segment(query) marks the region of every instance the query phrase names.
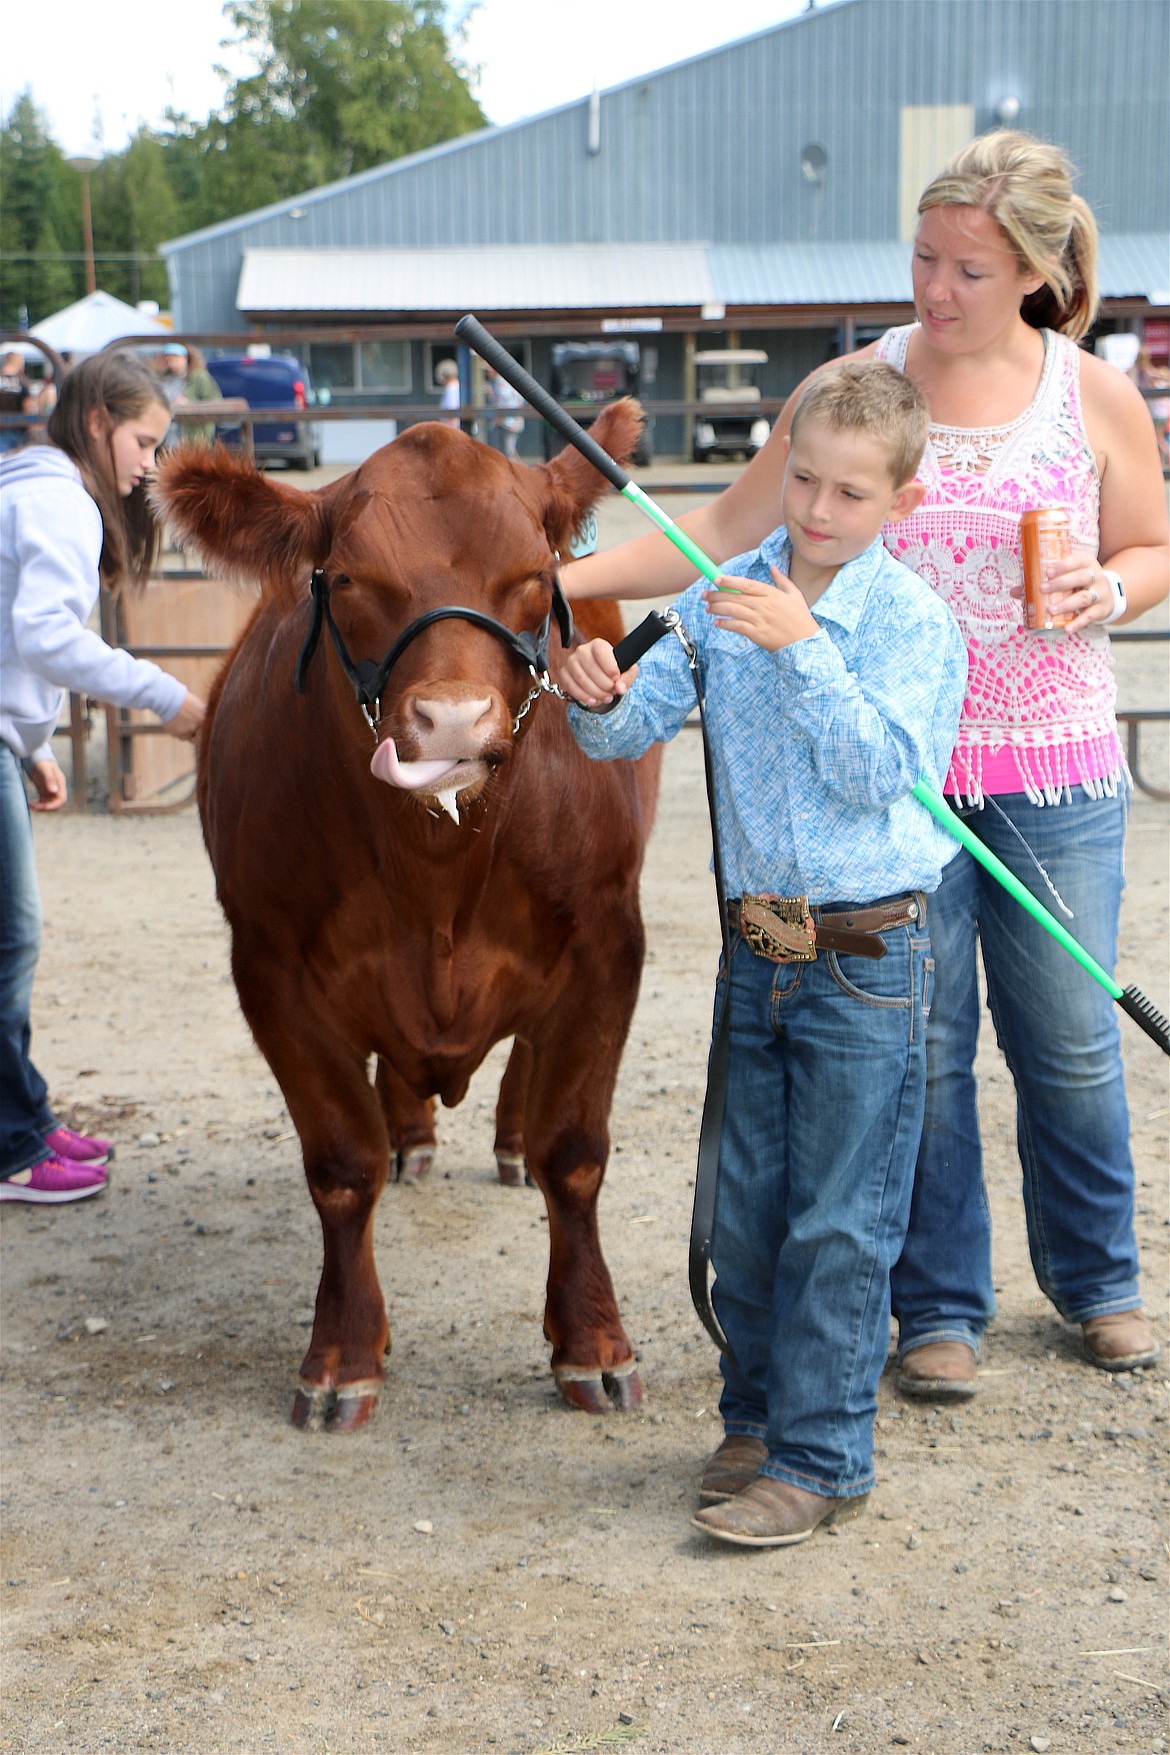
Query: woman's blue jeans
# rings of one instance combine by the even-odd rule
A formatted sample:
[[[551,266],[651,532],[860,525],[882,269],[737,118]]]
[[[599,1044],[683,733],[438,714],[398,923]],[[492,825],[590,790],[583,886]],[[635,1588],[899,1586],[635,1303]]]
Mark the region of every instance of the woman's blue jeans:
[[[724,1356],[721,1407],[726,1432],[761,1436],[769,1447],[763,1473],[827,1497],[860,1496],[873,1484],[872,1440],[877,1387],[889,1348],[889,1275],[904,1240],[924,1099],[924,1033],[931,978],[929,936],[921,921],[886,932],[887,954],[880,962],[822,952],[814,962],[776,965],[757,956],[737,937],[715,1001],[730,1004],[730,1053],[711,1256],[715,1272],[714,1307],[735,1357]]]
[[[46,1158],[45,1134],[55,1125],[44,1081],[29,1058],[31,994],[41,940],[42,917],[27,796],[19,761],[8,745],[0,742],[0,1005],[0,1180]]]
[[[1140,1304],[1134,1220],[1134,1176],[1116,1007],[1109,995],[963,850],[947,866],[930,911],[937,981],[927,1043],[927,1104],[908,1237],[891,1281],[900,1355],[933,1341],[958,1340],[977,1350],[981,1333],[994,1314],[989,1209],[984,1185],[973,1066],[980,1018],[975,945],[981,945],[991,1017],[1016,1088],[1018,1151],[1023,1170],[1023,1199],[1032,1264],[1040,1288],[1071,1323]],[[1001,796],[981,810],[963,812],[973,829],[1107,971],[1114,967],[1123,872],[1126,796],[1092,800],[1079,791],[1057,806],[1036,807],[1022,794]],[[1074,917],[1064,917],[1004,816],[1018,829]]]

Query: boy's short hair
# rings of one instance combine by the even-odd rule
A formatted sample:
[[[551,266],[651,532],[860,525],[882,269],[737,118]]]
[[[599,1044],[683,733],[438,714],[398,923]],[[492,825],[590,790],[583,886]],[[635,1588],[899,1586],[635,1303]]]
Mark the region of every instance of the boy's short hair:
[[[794,440],[802,421],[816,417],[838,431],[859,431],[873,438],[887,449],[894,486],[899,488],[915,478],[928,437],[929,417],[925,396],[906,374],[882,360],[844,362],[823,370],[811,379],[796,404],[789,429]]]

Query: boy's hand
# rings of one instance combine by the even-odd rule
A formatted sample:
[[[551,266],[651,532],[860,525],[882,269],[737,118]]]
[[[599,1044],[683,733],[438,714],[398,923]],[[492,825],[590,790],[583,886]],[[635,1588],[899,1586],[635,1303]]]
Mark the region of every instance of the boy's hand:
[[[819,628],[799,588],[776,567],[769,568],[775,588],[747,578],[727,578],[728,591],[713,587],[704,593],[705,607],[717,625],[744,636],[764,650],[774,652],[818,633]]]
[[[619,670],[612,647],[605,639],[597,638],[573,650],[564,663],[558,680],[563,688],[579,705],[589,708],[607,704],[624,693],[637,674],[636,664],[623,675]]]

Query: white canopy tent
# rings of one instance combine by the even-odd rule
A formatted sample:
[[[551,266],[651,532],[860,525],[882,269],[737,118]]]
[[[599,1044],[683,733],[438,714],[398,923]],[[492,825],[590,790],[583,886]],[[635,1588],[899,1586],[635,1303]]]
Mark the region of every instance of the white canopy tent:
[[[73,355],[97,353],[109,343],[128,336],[155,335],[169,337],[173,334],[166,324],[110,295],[99,290],[34,325],[28,333],[48,343],[60,353]]]

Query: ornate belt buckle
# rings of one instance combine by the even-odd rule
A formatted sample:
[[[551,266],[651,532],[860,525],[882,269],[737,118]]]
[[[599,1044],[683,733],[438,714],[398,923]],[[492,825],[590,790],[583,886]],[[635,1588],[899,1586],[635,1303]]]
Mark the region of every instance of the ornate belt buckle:
[[[815,960],[817,954],[815,929],[806,896],[784,897],[769,895],[743,895],[740,904],[740,930],[750,949],[763,958],[778,963]]]

